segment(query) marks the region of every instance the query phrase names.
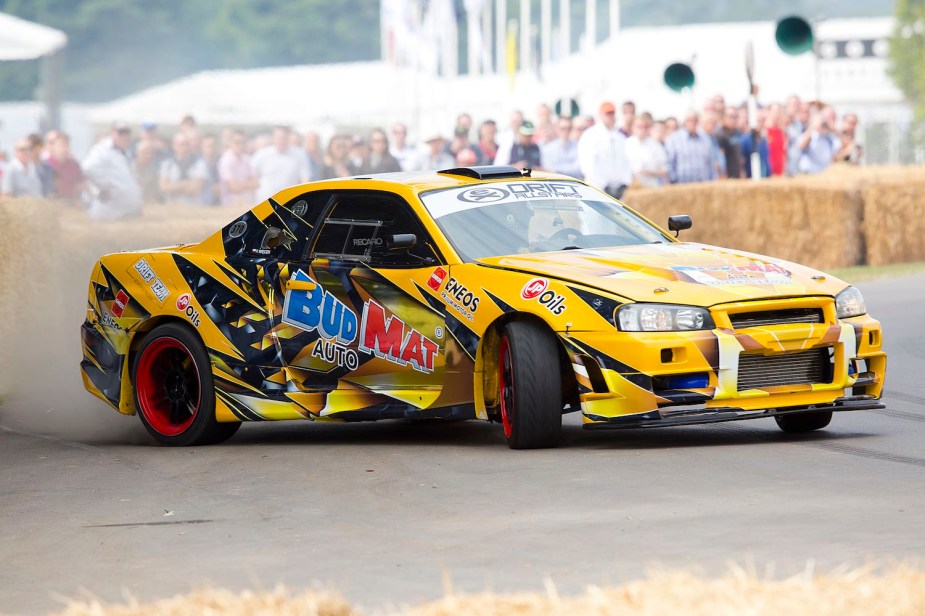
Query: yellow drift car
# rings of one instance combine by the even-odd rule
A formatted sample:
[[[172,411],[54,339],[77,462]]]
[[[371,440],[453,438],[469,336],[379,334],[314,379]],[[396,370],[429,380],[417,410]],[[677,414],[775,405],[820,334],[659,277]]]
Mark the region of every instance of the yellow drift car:
[[[481,419],[499,422],[511,448],[553,447],[559,440],[563,413],[580,411],[585,428],[636,428],[773,417],[785,432],[806,432],[827,426],[834,411],[878,408],[886,366],[879,323],[867,315],[861,292],[841,281],[799,265],[738,251],[681,242],[600,191],[570,178],[503,167],[473,167],[418,174],[391,174],[324,181],[286,189],[247,212],[199,244],[104,256],[92,271],[87,318],[82,328],[84,386],[123,414],[137,414],[156,440],[179,446],[227,440],[244,421],[299,419],[346,421],[389,419]],[[674,232],[691,226],[688,216],[668,220]]]

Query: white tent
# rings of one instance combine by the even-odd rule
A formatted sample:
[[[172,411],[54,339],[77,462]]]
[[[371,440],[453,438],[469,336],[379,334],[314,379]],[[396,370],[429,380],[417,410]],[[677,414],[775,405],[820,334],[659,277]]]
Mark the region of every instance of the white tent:
[[[18,18],[8,14],[0,13],[0,60],[30,60],[53,54],[66,46],[68,37],[62,32],[52,28]]]
[[[447,132],[456,113],[466,110],[477,119],[492,117],[504,126],[509,110],[521,108],[530,116],[539,102],[550,103],[562,97],[576,97],[585,112],[594,113],[601,100],[634,100],[638,107],[662,115],[677,115],[719,93],[735,104],[748,94],[743,60],[746,42],[753,41],[762,100],[782,100],[791,94],[813,99],[816,91],[816,62],[812,53],[789,57],[776,47],[773,22],[752,22],[625,29],[592,49],[546,66],[540,73],[521,72],[512,80],[506,74],[441,78],[383,62],[374,62],[203,72],[98,106],[90,116],[98,125],[120,120],[139,123],[147,120],[174,125],[187,112],[204,124],[268,125],[282,123],[300,127],[332,125],[347,126],[383,126],[400,119],[421,131],[439,127]],[[886,40],[894,24],[890,17],[830,20],[819,25],[815,32],[821,46],[834,52],[818,61],[820,97],[842,108],[894,110],[903,99],[886,74]],[[664,68],[677,61],[692,63],[697,81],[692,94],[672,93],[661,81]],[[852,41],[860,41],[862,54],[844,55]]]

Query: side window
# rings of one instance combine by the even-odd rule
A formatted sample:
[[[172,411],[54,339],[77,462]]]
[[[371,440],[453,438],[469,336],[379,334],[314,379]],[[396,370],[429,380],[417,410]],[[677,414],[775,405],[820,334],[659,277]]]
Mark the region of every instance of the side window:
[[[318,233],[312,252],[314,257],[363,261],[375,267],[404,267],[433,265],[441,261],[429,235],[409,205],[402,199],[392,194],[367,191],[353,191],[334,194],[333,206],[329,211]]]
[[[273,211],[262,219],[255,215],[252,209],[222,228],[222,235],[226,256],[253,259],[277,259],[287,261],[296,260],[304,253],[313,230],[331,197],[330,191],[305,193],[283,206],[270,199]]]

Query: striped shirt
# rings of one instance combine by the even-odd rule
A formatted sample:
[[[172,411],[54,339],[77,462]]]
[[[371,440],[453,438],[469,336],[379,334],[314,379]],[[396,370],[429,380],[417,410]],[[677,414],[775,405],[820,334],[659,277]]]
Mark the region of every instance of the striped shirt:
[[[671,134],[666,143],[669,165],[669,175],[672,183],[683,183],[707,181],[716,179],[716,171],[713,161],[713,142],[704,132],[699,130],[693,135],[683,128]]]

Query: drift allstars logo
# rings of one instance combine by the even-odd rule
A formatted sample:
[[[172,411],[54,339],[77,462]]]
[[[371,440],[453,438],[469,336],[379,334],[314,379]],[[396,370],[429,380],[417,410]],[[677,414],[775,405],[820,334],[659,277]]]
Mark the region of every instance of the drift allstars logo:
[[[374,300],[369,300],[364,304],[359,326],[356,313],[337,298],[319,285],[312,291],[287,291],[284,304],[282,321],[306,331],[317,331],[321,337],[315,344],[311,355],[354,371],[359,365],[358,351],[348,345],[356,341],[359,352],[386,360],[401,366],[410,365],[413,369],[426,373],[433,373],[438,345],[395,315],[387,316],[386,309]],[[315,282],[301,269],[292,276],[295,280]]]

